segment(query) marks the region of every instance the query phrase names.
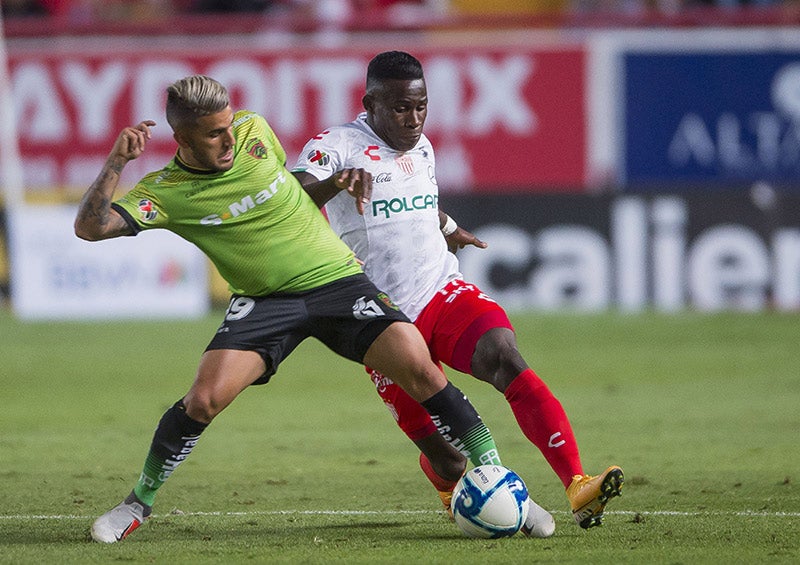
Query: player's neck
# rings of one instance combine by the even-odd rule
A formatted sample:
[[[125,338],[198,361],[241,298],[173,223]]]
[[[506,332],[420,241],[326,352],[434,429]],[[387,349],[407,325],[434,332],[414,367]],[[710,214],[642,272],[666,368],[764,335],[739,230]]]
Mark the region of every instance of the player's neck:
[[[195,159],[191,157],[189,158],[182,152],[182,148],[178,148],[176,155],[176,162],[184,168],[192,171],[201,172],[214,172],[210,169],[206,168],[199,165]]]

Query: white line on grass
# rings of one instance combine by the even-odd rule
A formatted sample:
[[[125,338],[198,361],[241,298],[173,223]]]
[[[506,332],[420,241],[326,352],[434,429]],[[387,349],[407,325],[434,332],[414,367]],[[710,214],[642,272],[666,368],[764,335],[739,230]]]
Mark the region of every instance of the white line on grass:
[[[344,516],[363,515],[405,515],[438,514],[440,510],[394,510],[388,511],[366,510],[286,510],[235,512],[218,511],[208,512],[184,512],[177,509],[167,514],[155,514],[151,517],[178,516],[211,516],[236,517],[282,515],[340,515]],[[606,515],[676,516],[686,517],[699,516],[726,516],[749,517],[790,517],[795,518],[800,517],[800,512],[772,512],[747,510],[737,511],[677,511],[664,510],[660,511],[606,511]],[[0,520],[89,520],[96,516],[66,515],[0,515]],[[570,514],[570,512],[550,510],[551,514]]]

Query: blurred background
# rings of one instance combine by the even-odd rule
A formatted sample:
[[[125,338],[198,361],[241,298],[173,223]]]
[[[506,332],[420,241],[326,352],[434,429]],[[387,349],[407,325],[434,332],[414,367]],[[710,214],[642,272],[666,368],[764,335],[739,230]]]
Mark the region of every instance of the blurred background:
[[[199,253],[171,234],[144,233],[135,239],[89,244],[76,239],[71,228],[76,203],[97,174],[120,129],[148,118],[159,122],[148,152],[125,170],[121,190],[128,190],[143,173],[163,167],[175,150],[163,113],[164,87],[184,75],[211,74],[230,88],[236,105],[265,115],[286,149],[290,168],[307,139],[330,126],[349,121],[360,111],[366,65],[376,53],[394,48],[414,53],[424,65],[431,104],[425,131],[435,146],[441,207],[490,245],[489,249],[460,251],[463,273],[511,310],[622,311],[800,311],[800,2],[793,0],[415,0],[105,0],[2,0],[3,35],[0,74],[0,159],[3,206],[0,218],[0,298],[4,307],[24,319],[199,316],[228,299],[225,286]]]

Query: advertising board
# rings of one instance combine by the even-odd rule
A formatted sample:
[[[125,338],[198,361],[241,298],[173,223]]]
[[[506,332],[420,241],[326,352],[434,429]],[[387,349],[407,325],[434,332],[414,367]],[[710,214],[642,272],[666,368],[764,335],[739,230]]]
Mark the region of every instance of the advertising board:
[[[154,230],[136,236],[89,243],[74,236],[72,226],[76,211],[74,206],[27,206],[6,210],[10,231],[9,259],[13,269],[11,296],[14,313],[22,319],[192,318],[206,314],[209,308],[207,260],[197,248],[165,230]]]
[[[599,311],[616,308],[626,311],[657,310],[670,312],[691,309],[706,311],[730,310],[753,311],[768,309],[800,311],[800,197],[776,194],[772,201],[750,199],[750,195],[672,195],[517,195],[495,196],[489,195],[451,196],[440,201],[443,209],[490,246],[485,250],[468,247],[458,253],[465,277],[510,309]]]
[[[269,48],[239,37],[209,37],[200,42],[187,38],[161,38],[158,42],[126,44],[126,38],[117,39],[114,48],[97,38],[61,45],[59,49],[43,49],[41,42],[10,42],[9,61],[27,187],[81,189],[91,183],[121,128],[149,118],[158,123],[146,155],[130,165],[122,179],[131,184],[147,171],[162,167],[176,149],[163,113],[166,86],[181,77],[199,72],[212,76],[229,86],[236,108],[252,110],[264,114],[286,149],[291,165],[306,141],[326,128],[352,120],[360,112],[367,64],[373,55],[393,46],[376,42],[363,47],[319,49]],[[498,190],[579,191],[584,182],[585,151],[584,48],[565,42],[552,46],[536,44],[471,44],[428,47],[424,42],[413,50],[424,65],[431,108],[425,130],[437,151],[439,185],[443,191]]]
[[[721,187],[739,187],[758,180],[798,185],[800,178],[800,48],[795,52],[747,53],[626,54],[625,58],[626,92],[625,136],[628,185],[637,188],[662,187],[666,184],[712,184]]]

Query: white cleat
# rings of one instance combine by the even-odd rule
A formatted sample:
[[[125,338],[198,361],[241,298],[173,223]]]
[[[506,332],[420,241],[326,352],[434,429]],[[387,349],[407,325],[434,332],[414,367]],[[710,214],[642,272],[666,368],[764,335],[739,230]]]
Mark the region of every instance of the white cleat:
[[[551,514],[544,509],[529,498],[528,501],[529,508],[527,517],[520,531],[528,537],[543,538],[547,538],[553,535],[555,531],[555,522]]]
[[[122,540],[142,524],[150,516],[151,508],[141,503],[130,495],[127,499],[96,519],[91,529],[91,538],[100,543],[114,543]]]

